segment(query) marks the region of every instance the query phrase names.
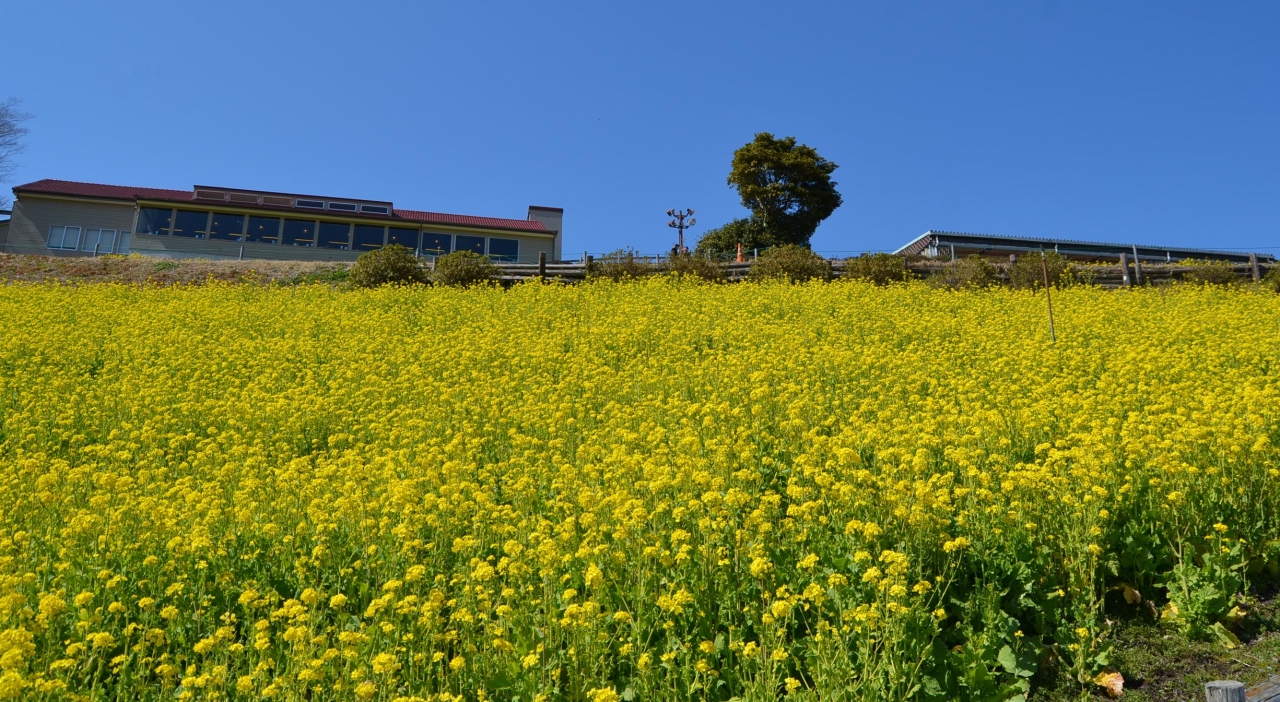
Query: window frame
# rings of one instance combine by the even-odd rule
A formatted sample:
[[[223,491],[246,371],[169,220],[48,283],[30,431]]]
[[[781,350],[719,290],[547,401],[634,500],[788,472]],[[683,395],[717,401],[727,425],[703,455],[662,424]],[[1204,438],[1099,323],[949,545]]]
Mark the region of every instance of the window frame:
[[[81,239],[84,232],[84,228],[80,226],[70,225],[50,225],[48,233],[46,237],[46,248],[50,250],[78,251]],[[75,229],[76,235],[75,245],[67,248],[65,236],[68,229]],[[52,246],[54,228],[62,230],[58,246]]]
[[[96,255],[101,254],[109,254],[114,253],[119,234],[118,230],[101,228],[85,229],[81,242],[80,251],[92,253]],[[112,238],[111,244],[105,251],[100,248],[102,236],[104,232],[109,232]],[[97,238],[93,248],[87,248],[90,232],[97,232]]]

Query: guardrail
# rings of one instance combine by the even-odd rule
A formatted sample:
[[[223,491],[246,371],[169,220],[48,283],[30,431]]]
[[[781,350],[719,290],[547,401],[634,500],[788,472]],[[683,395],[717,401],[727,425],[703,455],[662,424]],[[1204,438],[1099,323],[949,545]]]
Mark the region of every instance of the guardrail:
[[[1173,263],[1135,262],[1123,253],[1118,264],[1072,264],[1073,268],[1091,280],[1093,284],[1108,288],[1117,288],[1168,283],[1181,280],[1188,274],[1204,270],[1204,267]],[[512,283],[532,279],[557,280],[572,282],[585,280],[593,270],[597,270],[608,261],[598,261],[588,254],[583,260],[569,261],[548,261],[542,253],[537,263],[497,262],[501,282]],[[1223,266],[1243,281],[1258,281],[1273,267],[1280,264],[1262,264],[1255,259],[1248,263]],[[905,261],[905,270],[912,278],[925,279],[944,269],[947,261]],[[729,282],[737,282],[746,278],[754,264],[750,261],[721,263]],[[639,259],[632,263],[660,272],[666,269],[660,260],[650,261]],[[845,276],[845,260],[832,260],[833,273],[838,277]],[[1005,276],[1010,263],[999,262],[994,264],[1000,276]]]

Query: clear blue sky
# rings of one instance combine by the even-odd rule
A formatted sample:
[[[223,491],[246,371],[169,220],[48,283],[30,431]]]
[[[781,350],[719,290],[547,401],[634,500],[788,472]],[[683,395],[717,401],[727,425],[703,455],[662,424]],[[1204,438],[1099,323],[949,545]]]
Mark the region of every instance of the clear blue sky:
[[[1102,2],[579,2],[71,2],[44,0],[5,5],[0,97],[21,96],[35,116],[15,182],[54,178],[187,189],[195,183],[393,200],[400,207],[523,219],[529,203],[566,208],[566,252],[633,247],[651,253],[671,246],[665,209],[694,207],[701,231],[745,213],[726,179],[732,152],[759,131],[795,136],[835,162],[844,205],[818,229],[813,248],[830,252],[893,249],[929,228],[1160,244],[1280,250],[1280,3]]]

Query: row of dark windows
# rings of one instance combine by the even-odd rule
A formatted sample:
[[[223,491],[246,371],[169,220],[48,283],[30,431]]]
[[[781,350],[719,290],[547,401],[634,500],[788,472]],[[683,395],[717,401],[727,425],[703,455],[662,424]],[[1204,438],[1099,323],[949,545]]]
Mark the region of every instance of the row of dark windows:
[[[457,250],[468,250],[501,261],[517,261],[519,254],[519,240],[459,234],[455,235],[420,231],[412,228],[390,227],[215,212],[143,207],[139,211],[135,233],[218,240],[246,243],[261,243],[360,251],[377,249],[390,244],[398,244],[422,255],[438,255]]]

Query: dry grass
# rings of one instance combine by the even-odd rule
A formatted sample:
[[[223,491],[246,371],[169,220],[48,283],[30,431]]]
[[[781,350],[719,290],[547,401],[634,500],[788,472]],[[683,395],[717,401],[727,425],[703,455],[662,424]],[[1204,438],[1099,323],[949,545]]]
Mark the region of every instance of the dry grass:
[[[195,285],[213,281],[240,283],[277,284],[295,284],[305,282],[339,282],[346,279],[349,269],[348,263],[249,260],[245,261],[231,261],[196,259],[165,259],[138,255],[126,256],[102,256],[95,258],[0,254],[0,281],[30,283],[51,282],[74,283],[95,283],[108,282],[161,285]]]

